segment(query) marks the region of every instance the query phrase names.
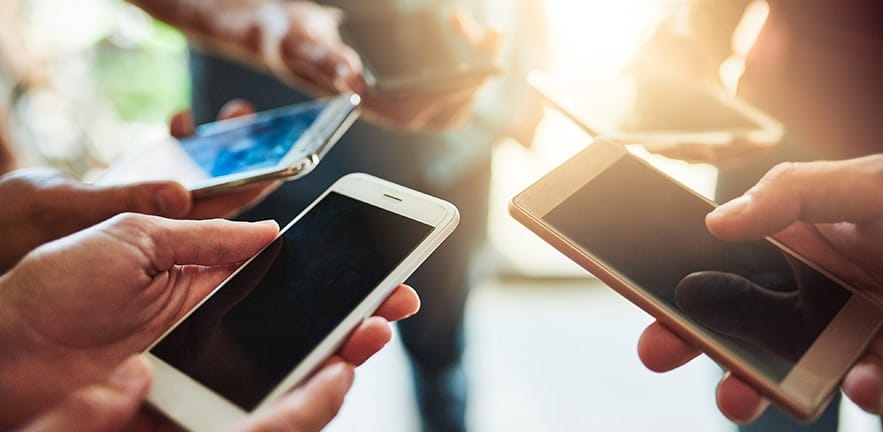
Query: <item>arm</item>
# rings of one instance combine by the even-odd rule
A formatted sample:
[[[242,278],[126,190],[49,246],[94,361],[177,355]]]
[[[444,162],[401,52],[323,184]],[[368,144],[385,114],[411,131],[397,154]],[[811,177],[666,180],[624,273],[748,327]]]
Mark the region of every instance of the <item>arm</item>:
[[[404,94],[380,94],[369,90],[362,75],[363,69],[359,55],[341,39],[338,27],[344,14],[339,10],[309,1],[245,0],[128,0],[157,18],[183,31],[193,42],[206,49],[271,73],[283,82],[319,95],[334,95],[351,91],[361,94],[364,117],[372,121],[404,130],[443,130],[459,126],[471,110],[473,97],[485,80],[465,83],[455,89],[415,91]],[[496,54],[499,36],[496,32],[481,29],[464,34],[476,47],[493,59]]]
[[[702,75],[711,74],[717,77],[717,69],[723,61],[732,54],[732,37],[743,16],[746,9],[753,0],[686,0],[673,5],[671,11],[658,27],[643,50],[643,53],[651,56],[662,56],[673,57],[684,66],[696,70]]]

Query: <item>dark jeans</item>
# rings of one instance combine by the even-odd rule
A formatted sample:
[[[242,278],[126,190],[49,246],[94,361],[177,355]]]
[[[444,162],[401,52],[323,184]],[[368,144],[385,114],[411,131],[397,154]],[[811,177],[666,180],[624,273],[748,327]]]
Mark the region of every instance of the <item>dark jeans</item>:
[[[288,222],[341,176],[354,172],[365,172],[450,201],[460,209],[461,220],[457,230],[423,265],[408,281],[420,293],[422,308],[418,315],[399,324],[402,341],[412,361],[419,406],[426,431],[459,431],[465,429],[464,421],[466,386],[460,363],[463,350],[462,327],[465,302],[470,284],[470,266],[473,254],[485,238],[490,174],[489,155],[478,166],[449,184],[439,185],[427,181],[423,171],[422,146],[441,145],[441,136],[434,134],[401,134],[358,121],[314,171],[304,178],[284,185],[255,208],[240,217],[245,220],[274,219],[283,224]],[[273,78],[227,62],[193,53],[191,57],[194,117],[199,124],[211,120],[223,104],[233,98],[247,99],[261,110],[302,101],[308,97],[282,85]]]

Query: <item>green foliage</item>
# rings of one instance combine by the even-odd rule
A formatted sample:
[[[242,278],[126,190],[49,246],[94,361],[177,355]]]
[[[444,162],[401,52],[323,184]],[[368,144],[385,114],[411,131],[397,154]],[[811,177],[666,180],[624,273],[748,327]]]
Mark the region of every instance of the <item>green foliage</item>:
[[[185,39],[177,30],[155,20],[150,37],[133,47],[124,47],[114,43],[112,38],[107,38],[96,45],[96,79],[100,90],[113,104],[123,120],[130,121],[165,121],[176,111],[189,105],[189,81],[187,65],[187,44]]]

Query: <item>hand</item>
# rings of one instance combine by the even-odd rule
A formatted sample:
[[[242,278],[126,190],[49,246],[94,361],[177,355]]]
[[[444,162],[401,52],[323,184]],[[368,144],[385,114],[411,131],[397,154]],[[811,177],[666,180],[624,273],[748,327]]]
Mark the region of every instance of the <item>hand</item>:
[[[350,91],[358,93],[363,98],[362,110],[366,118],[381,124],[409,131],[449,129],[460,125],[468,116],[475,95],[486,79],[477,79],[446,90],[401,93],[393,95],[376,93],[368,89],[362,76],[363,66],[357,53],[341,40],[338,27],[343,16],[341,10],[304,1],[294,1],[283,3],[247,3],[232,4],[227,7],[215,7],[203,12],[207,26],[207,35],[191,34],[198,40],[206,42],[207,47],[222,51],[231,56],[268,69],[281,80],[321,95],[334,95]],[[458,31],[490,57],[495,57],[502,38],[498,32],[481,28],[468,13],[458,12],[452,16],[452,31]]]
[[[0,279],[0,344],[4,353],[3,366],[0,371],[0,406],[11,408],[0,411],[0,429],[32,416],[38,409],[59,401],[62,396],[77,388],[100,380],[108,370],[130,355],[143,350],[194,306],[231,272],[232,266],[252,256],[275,237],[279,227],[272,221],[259,224],[237,223],[220,220],[206,221],[175,221],[152,216],[124,214],[36,249]]]
[[[48,169],[25,169],[15,171],[0,178],[0,201],[7,204],[0,207],[0,236],[5,240],[0,252],[0,272],[4,272],[12,267],[27,253],[40,245],[98,223],[122,212],[135,212],[176,218],[185,217],[193,210],[189,192],[176,182],[154,182],[120,186],[96,186],[84,184],[62,173]]]
[[[215,195],[194,198],[193,207],[187,218],[194,219],[201,219],[219,217],[232,217],[250,208],[259,203],[283,183],[280,181],[269,181],[246,186],[237,191],[219,193]],[[170,134],[177,139],[183,139],[193,136],[196,132],[192,114],[188,109],[175,114],[170,122]],[[235,99],[228,102],[223,106],[218,114],[218,120],[227,120],[254,114],[254,110],[250,103]]]
[[[35,419],[23,428],[22,432],[53,432],[57,431],[108,432],[124,430],[170,430],[170,425],[160,418],[139,410],[151,384],[152,372],[149,364],[139,354],[125,361],[101,382],[76,391],[55,407]],[[319,431],[335,417],[354,378],[352,365],[337,360],[324,367],[302,385],[276,403],[256,413],[239,425],[233,425],[232,431],[257,431],[282,430],[298,432]]]
[[[130,355],[142,351],[230,274],[236,264],[250,257],[273,239],[279,229],[273,221],[255,224],[224,221],[176,221],[145,215],[125,214],[88,229],[43,246],[26,256],[19,265],[0,279],[0,348],[4,353],[0,370],[0,407],[10,407],[0,411],[0,428],[17,424],[58,401],[75,389],[101,381],[109,370]],[[411,316],[419,307],[419,300],[412,288],[401,286],[393,293],[376,313],[358,327],[337,354],[348,364],[361,364],[392,337],[387,322]]]
[[[471,81],[460,83],[456,87],[439,90],[413,91],[391,94],[374,92],[367,88],[362,76],[353,74],[345,80],[348,89],[357,93],[362,97],[364,117],[374,122],[407,131],[436,131],[453,129],[463,124],[471,114],[475,97],[488,78],[478,78]],[[459,10],[451,15],[452,30],[466,38],[469,42],[490,59],[495,58],[501,45],[503,37],[499,31],[481,27],[470,13],[464,10]]]
[[[883,176],[883,156],[876,155],[845,161],[779,165],[743,196],[719,207],[705,218],[709,229],[718,238],[732,241],[756,239],[775,234],[775,238],[879,302],[883,299],[883,275],[879,263],[883,255],[883,192],[880,187],[880,180]],[[858,362],[847,374],[842,385],[844,393],[865,410],[877,414],[883,412],[883,337],[878,335]],[[699,351],[659,323],[654,323],[644,331],[639,342],[639,354],[646,367],[661,372],[679,367],[698,355]],[[733,421],[746,424],[757,418],[768,404],[758,391],[736,376],[727,374],[719,385],[717,393],[718,404],[722,412]]]
[[[254,205],[278,187],[279,182],[257,184],[235,192],[192,200],[190,193],[179,184],[171,181],[141,183],[117,186],[98,186],[84,184],[65,174],[49,169],[21,169],[0,177],[0,201],[13,204],[0,208],[0,237],[7,239],[4,247],[0,249],[0,272],[5,272],[26,254],[38,246],[98,223],[120,213],[131,212],[178,218],[197,219],[232,216]],[[173,117],[170,126],[171,134],[177,138],[184,138],[193,134],[194,128],[192,118],[187,111]],[[253,112],[251,106],[241,101],[230,101],[218,115],[221,120],[247,115]]]

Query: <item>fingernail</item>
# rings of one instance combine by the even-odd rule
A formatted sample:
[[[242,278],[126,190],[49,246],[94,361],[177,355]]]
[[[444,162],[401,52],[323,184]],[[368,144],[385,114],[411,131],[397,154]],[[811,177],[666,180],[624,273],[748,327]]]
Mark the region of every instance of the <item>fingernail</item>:
[[[708,217],[715,218],[734,216],[745,211],[751,202],[751,195],[743,195],[718,207],[708,215],[710,216]]]
[[[113,371],[110,376],[110,382],[121,388],[129,390],[134,390],[139,389],[148,383],[151,373],[150,367],[140,355],[136,355],[126,360]]]
[[[317,44],[311,43],[305,43],[300,46],[298,51],[301,56],[306,60],[313,63],[317,62],[321,60],[325,57],[327,50]]]
[[[335,78],[348,78],[353,72],[352,68],[345,62],[340,62],[335,67]]]
[[[268,220],[264,220],[256,222],[257,225],[262,226],[272,226],[278,229],[279,228],[278,223],[274,220],[270,219]]]
[[[190,198],[188,193],[180,186],[168,186],[158,191],[156,198],[159,209],[163,216],[170,217],[176,217],[183,216],[190,204]]]

